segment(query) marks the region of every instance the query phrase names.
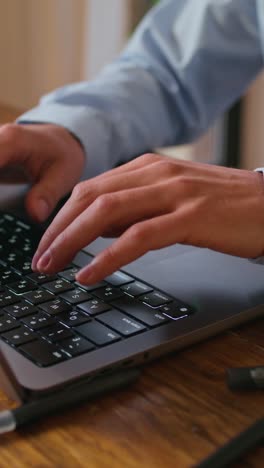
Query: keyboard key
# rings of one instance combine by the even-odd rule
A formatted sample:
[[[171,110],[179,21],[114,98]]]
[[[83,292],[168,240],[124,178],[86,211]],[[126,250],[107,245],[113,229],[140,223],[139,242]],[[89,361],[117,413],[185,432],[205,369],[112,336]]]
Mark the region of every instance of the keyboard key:
[[[41,303],[49,301],[53,299],[54,299],[54,295],[49,292],[49,291],[41,289],[38,289],[38,290],[31,292],[25,293],[23,296],[25,299],[32,303],[36,305]]]
[[[91,297],[87,292],[77,288],[74,289],[61,294],[60,295],[61,298],[72,304],[76,304],[87,301],[87,300],[91,299]]]
[[[90,321],[90,319],[88,315],[86,315],[79,311],[75,310],[69,310],[71,311],[64,312],[58,315],[57,318],[58,320],[71,327]]]
[[[26,316],[37,312],[37,309],[31,304],[27,303],[24,301],[21,302],[4,308],[3,310],[5,311],[16,318],[21,318]]]
[[[167,303],[171,302],[173,299],[158,291],[154,291],[152,292],[147,294],[143,296],[138,297],[138,301],[139,300],[147,304],[152,307],[158,307]]]
[[[39,305],[39,308],[43,310],[49,314],[52,315],[58,314],[67,311],[72,310],[72,308],[69,304],[58,298],[52,301],[44,303]]]
[[[150,292],[154,289],[145,284],[138,281],[134,281],[133,283],[127,284],[121,287],[120,289],[124,291],[126,293],[134,297],[136,297],[140,295],[149,293]]]
[[[108,286],[104,287],[106,288],[99,289],[93,292],[93,294],[103,301],[110,302],[124,295],[124,293],[120,290],[114,287]]]
[[[173,303],[167,304],[160,308],[159,307],[160,312],[171,318],[176,319],[181,317],[184,316],[192,314],[194,312],[193,308],[179,301],[174,301]]]
[[[47,327],[56,323],[54,319],[50,317],[46,314],[42,312],[38,312],[37,314],[32,315],[22,318],[21,320],[25,325],[34,330],[39,330],[45,327]]]
[[[155,327],[169,322],[169,319],[162,314],[159,310],[153,309],[135,300],[128,296],[118,299],[112,303],[113,306],[128,314],[138,320],[139,320],[149,327]]]
[[[72,268],[65,270],[59,273],[58,272],[58,277],[59,276],[66,280],[71,282],[75,281],[75,276],[79,269],[78,267],[72,267]]]
[[[92,300],[82,303],[77,306],[78,308],[79,309],[92,316],[93,316],[111,309],[111,307],[107,304],[103,302],[98,299],[92,299]]]
[[[20,326],[20,324],[16,319],[12,317],[7,314],[4,314],[0,316],[0,333],[8,331],[16,328]]]
[[[15,295],[11,292],[6,292],[4,293],[0,293],[0,308],[16,303],[20,301],[21,299],[21,297]]]
[[[75,286],[80,287],[84,290],[87,291],[91,291],[91,292],[95,290],[106,286],[108,284],[103,281],[97,283],[95,283],[92,285],[84,285],[78,282],[75,282]]]
[[[57,276],[55,275],[47,275],[43,273],[34,272],[34,273],[29,274],[28,277],[29,278],[34,282],[37,284],[41,285],[42,284],[56,280]]]
[[[105,278],[105,281],[113,286],[120,286],[125,284],[130,283],[134,281],[134,278],[131,277],[124,273],[120,271],[117,271],[110,275]]]
[[[16,262],[13,262],[13,268],[22,274],[27,275],[31,273],[32,273],[31,264],[31,260],[27,259],[26,261],[23,256],[20,262],[18,259]]]
[[[95,321],[79,326],[75,330],[80,334],[94,343],[99,346],[103,346],[117,341],[121,339],[120,335],[116,333],[107,327]]]
[[[1,285],[5,285],[16,281],[20,279],[22,277],[12,269],[4,269],[4,268],[0,270],[0,283]]]
[[[95,347],[92,343],[91,343],[85,339],[79,336],[74,336],[74,337],[66,339],[59,343],[62,350],[74,357],[81,354],[88,352],[96,348]]]
[[[6,246],[6,254],[3,253],[2,256],[7,264],[11,266],[12,264],[12,267],[15,263],[17,265],[20,264],[23,260],[23,258],[21,254],[12,250],[11,252],[10,250],[11,246]]]
[[[35,283],[29,279],[25,278],[21,278],[20,280],[10,284],[8,286],[11,290],[17,294],[22,294],[22,293],[34,290],[37,287]]]
[[[23,344],[34,340],[38,338],[37,337],[36,334],[24,326],[20,326],[14,330],[10,331],[7,332],[2,334],[1,337],[6,340],[11,344],[15,346],[18,346]]]
[[[55,342],[74,336],[70,329],[59,323],[57,323],[53,325],[42,330],[41,329],[41,334],[42,336],[50,341]]]
[[[116,310],[112,310],[98,316],[97,320],[109,326],[115,330],[122,335],[127,336],[131,336],[140,332],[146,330],[146,327],[132,318]]]
[[[38,339],[30,343],[28,343],[19,347],[19,350],[25,354],[33,361],[38,364],[42,366],[48,366],[62,361],[66,359],[65,354],[58,348],[54,345],[42,339]]]
[[[49,291],[54,294],[58,294],[62,292],[69,291],[67,290],[73,289],[73,285],[69,282],[65,280],[62,278],[57,278],[56,280],[51,282],[45,283],[43,287]]]

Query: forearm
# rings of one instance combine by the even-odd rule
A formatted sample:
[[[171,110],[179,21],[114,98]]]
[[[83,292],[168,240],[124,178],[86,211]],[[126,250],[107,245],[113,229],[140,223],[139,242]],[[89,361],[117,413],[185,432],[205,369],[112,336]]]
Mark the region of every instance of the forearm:
[[[234,0],[226,1],[207,0],[201,3],[194,0],[165,1],[149,15],[145,19],[119,59],[105,70],[95,82],[85,82],[65,87],[44,98],[36,109],[22,116],[22,120],[31,121],[52,122],[66,127],[80,140],[86,150],[87,162],[84,177],[93,176],[133,157],[159,146],[182,143],[191,141],[204,132],[217,116],[222,112],[241,94],[263,66],[263,59],[261,43],[261,25],[257,7],[259,0]]]

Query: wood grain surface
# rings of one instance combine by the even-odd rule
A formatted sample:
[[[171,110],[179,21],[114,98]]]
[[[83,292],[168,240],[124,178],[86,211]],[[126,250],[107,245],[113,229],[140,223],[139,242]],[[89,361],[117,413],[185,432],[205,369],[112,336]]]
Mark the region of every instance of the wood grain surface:
[[[232,392],[227,388],[225,371],[229,367],[264,364],[264,320],[260,319],[237,329],[230,331],[180,352],[172,354],[146,366],[139,381],[128,389],[117,391],[94,401],[45,419],[38,423],[10,434],[0,437],[0,467],[7,468],[49,467],[136,468],[184,468],[193,466],[264,414],[264,393],[260,391],[250,393],[242,392]],[[237,467],[264,467],[264,449],[260,447],[239,463]],[[13,119],[17,113],[2,106],[0,110],[0,121],[4,122]],[[8,408],[13,404],[0,392],[0,409]]]

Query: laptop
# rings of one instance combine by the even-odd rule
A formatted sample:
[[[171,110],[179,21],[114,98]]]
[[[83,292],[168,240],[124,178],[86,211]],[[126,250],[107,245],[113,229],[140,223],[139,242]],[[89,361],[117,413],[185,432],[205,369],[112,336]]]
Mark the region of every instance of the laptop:
[[[32,400],[82,382],[87,382],[104,374],[117,372],[128,367],[138,367],[165,354],[185,347],[247,321],[262,316],[264,312],[264,267],[244,259],[205,249],[182,245],[177,245],[150,252],[106,278],[100,283],[87,287],[77,284],[74,277],[76,270],[86,264],[112,240],[100,238],[81,251],[63,271],[51,277],[31,272],[30,261],[41,236],[40,229],[14,215],[2,212],[0,218],[0,385],[7,395],[19,402]]]

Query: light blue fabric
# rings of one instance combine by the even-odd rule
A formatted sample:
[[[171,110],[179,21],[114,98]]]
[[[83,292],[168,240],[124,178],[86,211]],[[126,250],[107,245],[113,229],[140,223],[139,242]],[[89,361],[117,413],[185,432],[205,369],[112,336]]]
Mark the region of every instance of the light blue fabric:
[[[87,161],[83,178],[91,177],[156,147],[186,143],[194,140],[206,130],[220,114],[228,108],[237,97],[241,95],[263,67],[264,53],[264,0],[164,0],[145,17],[120,57],[112,64],[105,68],[95,81],[78,83],[61,88],[42,98],[39,106],[23,115],[18,122],[50,122],[65,126],[81,141],[86,151]]]

